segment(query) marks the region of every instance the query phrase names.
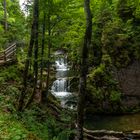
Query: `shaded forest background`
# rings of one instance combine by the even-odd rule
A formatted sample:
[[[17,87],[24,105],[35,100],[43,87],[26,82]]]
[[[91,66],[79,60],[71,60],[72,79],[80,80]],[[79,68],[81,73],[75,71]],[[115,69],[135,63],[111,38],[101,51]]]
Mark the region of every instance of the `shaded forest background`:
[[[70,125],[74,123],[75,113],[72,117],[68,117],[70,112],[63,112],[61,108],[60,103],[49,91],[52,81],[55,79],[54,74],[55,72],[51,66],[54,62],[54,58],[52,56],[56,50],[62,50],[66,52],[68,56],[68,62],[73,70],[78,72],[80,77],[80,69],[82,54],[86,26],[86,16],[84,12],[83,0],[56,0],[28,1],[24,6],[24,13],[20,8],[18,0],[0,0],[0,51],[2,51],[12,43],[16,41],[17,47],[16,57],[17,59],[16,63],[8,65],[0,66],[0,100],[1,112],[5,117],[0,118],[4,123],[12,117],[8,113],[13,113],[11,127],[16,123],[15,130],[20,130],[19,135],[19,139],[26,137],[33,139],[37,139],[37,137],[45,140],[48,139],[59,140],[62,135],[66,138],[73,132],[70,127],[65,131],[66,125],[61,129],[59,125],[62,123],[56,121],[57,117]],[[87,79],[85,114],[119,114],[139,112],[140,100],[139,92],[140,92],[140,37],[140,0],[93,0],[89,2],[92,16],[92,35],[90,45],[88,49],[87,74]],[[0,138],[7,136],[10,140],[14,134],[14,130],[9,129],[7,134],[1,134]],[[28,130],[34,133],[28,133],[22,126],[24,124]],[[18,113],[21,115],[17,115],[17,110],[24,110],[24,113]],[[18,119],[22,121],[22,125],[16,122]],[[38,85],[38,81],[42,81],[40,85]],[[78,92],[78,85],[76,85],[76,88]],[[50,95],[46,98],[46,93]],[[44,87],[44,81],[46,84]]]

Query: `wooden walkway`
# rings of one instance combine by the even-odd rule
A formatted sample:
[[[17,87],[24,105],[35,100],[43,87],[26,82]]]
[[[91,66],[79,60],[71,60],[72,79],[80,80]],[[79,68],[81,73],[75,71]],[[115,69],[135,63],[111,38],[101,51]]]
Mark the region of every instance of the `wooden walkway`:
[[[3,65],[14,60],[15,60],[16,52],[16,43],[13,43],[13,44],[9,46],[9,47],[2,51],[0,51],[0,65]]]

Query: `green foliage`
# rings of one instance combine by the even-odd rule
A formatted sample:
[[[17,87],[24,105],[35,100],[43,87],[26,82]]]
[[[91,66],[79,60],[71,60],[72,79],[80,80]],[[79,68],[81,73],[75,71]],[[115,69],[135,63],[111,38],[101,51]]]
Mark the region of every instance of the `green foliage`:
[[[139,14],[140,4],[139,0],[127,0],[121,1],[123,0],[116,1],[118,0],[106,1],[100,1],[102,0],[96,1],[97,0],[90,2],[92,3],[91,8],[92,6],[93,20],[93,30],[92,45],[92,49],[90,49],[90,65],[98,66],[101,62],[102,55],[106,54],[110,56],[112,62],[115,67],[120,68],[125,67],[131,63],[136,59],[139,59],[140,53],[139,44],[138,46],[140,37],[138,33],[140,29],[139,26]]]
[[[118,6],[116,10],[119,14],[118,13],[119,17],[118,18],[116,14],[112,19],[112,20],[107,21],[103,28],[101,40],[103,45],[103,51],[104,53],[108,53],[110,56],[114,65],[118,68],[125,67],[135,60],[135,59],[139,59],[139,47],[138,42],[139,34],[137,34],[137,31],[139,31],[139,28],[137,23],[139,22],[139,19],[135,16],[138,9],[139,5],[137,0],[133,1],[130,0],[126,1],[122,1],[120,0],[117,5]]]
[[[3,89],[0,94],[1,94],[0,99],[0,110],[6,111],[4,112],[6,113],[0,112],[0,139],[15,140],[19,140],[23,139],[28,140],[28,139],[33,140],[39,140],[39,138],[33,133],[37,133],[42,139],[47,140],[47,129],[46,125],[43,125],[46,123],[40,123],[40,122],[36,120],[37,116],[37,111],[32,110],[24,111],[26,112],[22,113],[23,119],[20,118],[16,111],[15,106],[15,105],[17,101],[17,97],[18,97],[20,92],[17,88],[12,86],[8,86],[8,87]]]
[[[44,120],[40,121],[40,120],[43,116],[40,116],[41,118],[38,118],[37,115],[39,115],[40,112],[42,114],[39,109],[40,108],[35,107],[33,110],[33,108],[30,110],[25,110],[24,113],[21,114],[22,118],[21,120],[22,124],[26,127],[27,130],[32,132],[33,133],[41,139],[43,140],[47,140],[48,138],[48,128],[47,121],[42,121]]]
[[[4,14],[4,9],[3,2],[4,1],[0,0],[0,35],[1,33],[0,42],[0,51],[1,49],[1,48],[5,48],[6,44],[13,42],[17,40],[18,40],[18,41],[23,39],[26,34],[25,25],[25,19],[24,21],[25,17],[23,15],[22,11],[20,10],[19,1],[15,0],[14,1],[6,0],[6,8],[7,20],[6,20],[8,28],[6,32],[4,29],[4,21],[5,23]]]
[[[119,9],[117,9],[119,17],[125,21],[134,17],[134,12],[136,8],[136,6],[137,0],[122,0],[124,1],[120,0],[118,2],[117,8]]]
[[[110,108],[117,104],[119,104],[121,100],[121,93],[119,89],[117,81],[114,79],[113,75],[113,71],[111,59],[108,55],[104,55],[102,59],[102,63],[97,67],[92,69],[91,70],[88,75],[88,82],[87,86],[88,92],[88,100],[90,100],[91,104],[93,101],[94,105],[92,106],[97,106],[94,104],[98,104],[98,109],[103,109],[105,108],[104,103],[105,102],[109,104],[110,104]]]
[[[0,104],[1,108],[6,109],[12,112],[16,112],[16,104],[19,94],[20,96],[20,91],[18,90],[19,89],[13,86],[7,86],[6,88],[4,85],[2,89],[1,87],[1,90],[0,95],[1,93],[0,100]]]
[[[22,120],[21,118],[22,123],[28,131],[30,131],[41,139],[44,140],[69,140],[70,135],[74,132],[74,131],[69,128],[67,128],[64,126],[62,125],[65,125],[60,123],[61,122],[56,121],[55,117],[51,116],[47,110],[46,111],[36,106],[31,106],[33,107],[29,110],[25,110],[21,115]],[[66,122],[68,122],[64,124],[67,124],[68,124],[70,120],[65,118],[68,117],[66,114],[62,114],[64,115],[61,119]]]
[[[20,139],[26,140],[28,139],[28,135],[29,133],[21,124],[21,123],[16,120],[11,116],[5,113],[1,112],[0,113],[0,139],[11,140],[22,140]]]
[[[0,84],[5,83],[3,82],[14,81],[18,81],[19,83],[20,79],[19,77],[20,73],[17,68],[17,66],[10,66],[10,67],[2,69],[1,71],[0,69]]]
[[[73,113],[72,112],[68,112],[64,110],[65,111],[61,111],[61,117],[60,115],[61,120],[63,123],[60,122],[55,120],[55,119],[50,116],[48,119],[47,123],[48,125],[49,139],[54,140],[69,140],[70,136],[76,131],[73,130],[69,127],[70,125],[73,121],[72,118],[73,120],[73,115],[72,115]]]
[[[98,66],[97,69],[93,69],[89,74],[90,75],[88,75],[90,79],[95,78],[96,82],[98,78],[98,77],[102,77],[104,75],[105,65],[103,64],[101,64],[99,68]]]
[[[120,102],[121,100],[121,93],[120,93],[116,91],[112,91],[110,97],[110,101],[114,103],[116,102]]]
[[[110,56],[112,60],[114,65],[118,68],[125,67],[132,62],[135,58],[137,59],[139,58],[138,51],[139,53],[138,40],[139,36],[134,29],[133,23],[134,24],[133,20],[126,20],[128,21],[124,23],[123,21],[116,19],[115,18],[114,22],[111,21],[107,23],[105,27],[104,28],[102,35],[102,41],[104,48],[104,49]],[[139,31],[139,28],[138,29]]]
[[[69,1],[71,0],[64,1],[66,2],[59,0],[61,1],[52,1],[50,5],[51,5],[50,13],[51,19],[51,25],[52,29],[51,31],[52,33],[51,38],[51,42],[54,49],[64,49],[68,52],[69,56],[72,60],[76,62],[79,61],[79,51],[81,47],[82,41],[84,34],[85,23],[84,11],[82,3],[82,1],[80,0],[76,1],[76,0]],[[47,10],[46,12],[48,12]],[[48,29],[48,26],[47,27]]]
[[[70,130],[66,130],[62,131],[62,132],[58,134],[58,136],[53,137],[53,139],[51,140],[69,140],[70,134],[71,134]]]

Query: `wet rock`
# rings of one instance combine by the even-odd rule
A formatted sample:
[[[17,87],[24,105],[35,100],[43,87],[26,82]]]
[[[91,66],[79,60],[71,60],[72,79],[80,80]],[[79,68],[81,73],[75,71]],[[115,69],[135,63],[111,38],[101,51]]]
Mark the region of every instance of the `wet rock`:
[[[140,130],[133,130],[135,131],[131,131],[133,132],[131,133],[133,137],[133,138],[138,139],[140,139]]]
[[[140,135],[140,130],[136,130],[132,131],[133,135],[134,134]]]

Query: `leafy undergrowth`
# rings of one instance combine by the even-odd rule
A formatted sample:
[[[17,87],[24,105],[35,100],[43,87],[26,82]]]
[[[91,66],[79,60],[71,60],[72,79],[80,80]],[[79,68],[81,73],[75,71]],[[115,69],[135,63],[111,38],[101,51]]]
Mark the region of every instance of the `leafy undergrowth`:
[[[38,121],[37,118],[37,114],[38,112],[34,109],[27,110],[21,113],[17,112],[16,110],[18,95],[19,97],[20,93],[19,89],[15,86],[10,85],[6,84],[1,87],[0,96],[0,136],[0,140],[41,140],[41,139],[45,140],[49,140],[48,137],[47,128],[43,123]]]
[[[36,135],[41,140],[50,140],[48,134],[48,122],[45,117],[44,121],[42,118],[44,117],[40,116],[39,117],[39,113],[41,115],[43,115],[41,111],[40,111],[38,107],[34,107],[34,108],[26,110],[22,113],[20,114],[20,118],[18,115],[18,119],[19,118],[21,123],[23,124],[26,129]]]
[[[70,128],[71,119],[70,115],[63,112],[60,107],[59,109],[59,104],[51,95],[48,99],[47,104],[41,105],[33,103],[30,107],[22,112],[21,113],[17,112],[18,100],[20,95],[21,79],[21,69],[16,65],[12,66],[6,67],[0,70],[0,140],[69,140],[70,135],[74,132]]]
[[[3,107],[2,109],[4,110],[0,112],[0,140],[2,139],[3,140],[69,140],[69,138],[73,132],[69,126],[70,117],[69,119],[65,118],[67,114],[63,114],[63,116],[61,116],[62,120],[62,122],[57,121],[54,116],[51,115],[47,113],[43,110],[38,107],[33,105],[33,107],[24,111],[25,112],[20,113],[16,112],[16,111],[12,113],[13,112],[8,112],[9,110],[5,108],[5,111]],[[45,111],[48,111],[49,113],[48,109]]]
[[[9,86],[4,86],[0,92],[0,111],[1,109],[0,116],[0,140],[2,139],[3,140],[50,140],[52,139],[48,139],[48,130],[46,120],[45,118],[45,122],[40,120],[38,114],[40,114],[41,113],[38,107],[36,106],[35,106],[30,109],[23,111],[25,112],[20,113],[16,111],[17,102],[17,98],[20,92],[17,88],[11,85]]]
[[[4,112],[0,112],[0,139],[5,140],[39,140],[39,138],[32,133],[28,131],[20,121],[16,120],[13,116],[9,114]]]

